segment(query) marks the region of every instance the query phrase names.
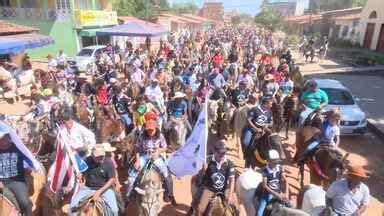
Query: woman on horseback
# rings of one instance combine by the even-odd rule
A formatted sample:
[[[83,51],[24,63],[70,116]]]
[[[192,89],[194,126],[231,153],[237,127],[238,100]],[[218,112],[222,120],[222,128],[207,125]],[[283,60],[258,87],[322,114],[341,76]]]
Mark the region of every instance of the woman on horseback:
[[[331,110],[327,112],[327,116],[324,122],[323,121],[323,126],[324,132],[323,130],[324,135],[323,135],[325,139],[329,141],[329,145],[337,150],[340,142],[340,128],[339,124],[341,116],[340,111],[341,110],[335,109],[331,109]]]
[[[137,143],[139,151],[136,156],[136,161],[133,167],[129,170],[128,179],[127,197],[131,198],[134,187],[137,180],[138,175],[145,170],[142,170],[147,164],[150,161],[162,177],[162,179],[164,182],[166,196],[171,202],[175,207],[176,203],[173,192],[173,185],[172,178],[168,172],[168,169],[166,159],[161,155],[166,152],[167,148],[167,144],[165,139],[158,127],[157,121],[150,120],[145,123],[145,130],[141,134]]]

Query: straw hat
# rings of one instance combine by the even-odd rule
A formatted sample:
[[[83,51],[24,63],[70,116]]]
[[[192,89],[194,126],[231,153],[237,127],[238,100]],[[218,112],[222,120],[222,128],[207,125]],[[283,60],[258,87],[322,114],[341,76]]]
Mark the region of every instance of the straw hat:
[[[358,165],[354,165],[356,166],[352,166],[349,170],[347,174],[353,176],[355,176],[363,178],[368,178],[368,174],[367,176],[365,169],[362,166]]]
[[[116,147],[112,147],[110,143],[105,142],[105,143],[100,144],[103,146],[105,152],[112,152],[116,150]]]
[[[264,78],[265,82],[266,81],[274,80],[275,79],[273,75],[271,74],[267,74]]]
[[[182,92],[176,92],[173,98],[173,99],[182,98],[187,97],[185,96],[187,95]]]
[[[102,147],[95,147],[94,149],[93,147],[92,154],[94,157],[98,157],[105,156],[105,149]]]

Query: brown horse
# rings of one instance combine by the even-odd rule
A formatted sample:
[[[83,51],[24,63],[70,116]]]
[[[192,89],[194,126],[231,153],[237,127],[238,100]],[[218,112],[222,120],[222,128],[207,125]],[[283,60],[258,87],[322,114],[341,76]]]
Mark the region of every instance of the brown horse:
[[[112,139],[116,139],[118,141],[124,138],[125,136],[125,127],[122,121],[118,120],[113,117],[114,116],[112,108],[114,107],[108,106],[100,107],[102,106],[98,105],[95,108],[96,133],[97,138],[100,142],[115,141]]]
[[[80,123],[85,126],[88,127],[90,126],[90,113],[87,107],[86,96],[82,94],[75,100],[75,101],[73,105],[76,116]]]
[[[204,189],[199,206],[199,212],[201,215],[214,216],[233,216],[237,214],[235,210],[229,205],[224,202],[223,199],[224,199],[223,195],[217,194],[214,193],[207,189]]]
[[[299,114],[298,109],[299,111],[299,99],[297,94],[293,93],[284,98],[283,103],[283,121],[285,122],[286,126],[285,136],[288,140],[288,135],[289,129],[292,125],[292,123],[296,122],[297,119]]]
[[[305,127],[298,130],[296,134],[296,152],[293,161],[299,165],[301,178],[301,182],[302,188],[304,185],[304,166],[306,163],[310,170],[311,183],[319,185],[328,184],[335,176],[339,176],[343,171],[347,164],[347,160],[348,154],[343,157],[339,152],[332,149],[327,146],[327,143],[321,144],[318,148],[314,149],[312,153],[304,155],[304,151],[307,149],[308,145],[312,143],[312,139],[313,140],[320,136],[321,132],[318,128],[310,127]]]

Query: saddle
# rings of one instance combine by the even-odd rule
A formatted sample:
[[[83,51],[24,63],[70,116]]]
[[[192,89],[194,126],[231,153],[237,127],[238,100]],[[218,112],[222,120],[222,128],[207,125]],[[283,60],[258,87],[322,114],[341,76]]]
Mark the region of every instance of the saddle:
[[[79,210],[87,205],[91,202],[94,202],[94,204],[96,208],[102,216],[108,216],[109,214],[108,210],[109,208],[107,204],[101,198],[101,200],[97,202],[92,199],[93,194],[90,194],[81,199],[76,209],[77,210]]]
[[[0,196],[4,196],[2,197],[4,198],[10,202],[20,213],[21,211],[21,210],[16,198],[12,191],[11,191],[4,185],[3,189],[0,189]]]

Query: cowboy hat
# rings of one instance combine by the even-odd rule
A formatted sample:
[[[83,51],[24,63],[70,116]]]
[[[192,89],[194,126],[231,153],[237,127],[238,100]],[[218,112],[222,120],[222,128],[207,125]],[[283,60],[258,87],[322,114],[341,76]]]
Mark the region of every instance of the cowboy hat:
[[[112,147],[110,143],[105,142],[105,143],[100,144],[103,146],[105,152],[112,152],[116,150],[116,147]]]
[[[105,149],[102,147],[95,147],[94,149],[93,147],[92,154],[94,157],[98,157],[105,156]]]
[[[351,176],[355,176],[363,178],[368,178],[368,174],[367,176],[365,169],[361,166],[359,165],[355,165],[355,166],[350,167],[349,171],[346,173]]]
[[[271,74],[267,74],[264,78],[265,82],[266,81],[274,80],[275,79],[273,75]]]
[[[226,153],[227,151],[227,149],[224,141],[222,140],[221,140],[217,142],[214,147],[215,152],[220,153]]]
[[[181,98],[183,98],[187,95],[182,92],[176,92],[173,98],[174,99]]]

